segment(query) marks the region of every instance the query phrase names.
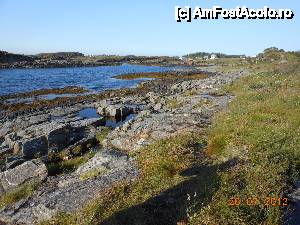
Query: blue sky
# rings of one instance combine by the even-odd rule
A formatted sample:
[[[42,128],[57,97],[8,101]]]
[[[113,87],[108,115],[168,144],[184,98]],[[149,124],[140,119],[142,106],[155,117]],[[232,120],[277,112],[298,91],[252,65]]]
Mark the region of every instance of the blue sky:
[[[231,54],[242,54],[253,55],[270,46],[275,46],[289,50],[300,50],[300,0],[250,0],[246,1],[226,0],[221,1],[209,0],[193,0],[188,1],[180,0],[74,0],[0,0],[0,49],[11,52],[29,54],[33,54],[41,52],[78,51],[87,54],[116,54],[125,55],[129,54],[142,55],[181,55],[197,51],[220,52]],[[246,6],[254,8],[261,8],[266,5],[275,8],[290,8],[295,12],[294,20],[276,20],[272,21],[262,20],[219,20],[209,21],[200,20],[189,23],[176,23],[174,16],[174,9],[176,5],[183,6],[190,6],[211,7],[218,4],[224,8],[234,8],[238,6]]]

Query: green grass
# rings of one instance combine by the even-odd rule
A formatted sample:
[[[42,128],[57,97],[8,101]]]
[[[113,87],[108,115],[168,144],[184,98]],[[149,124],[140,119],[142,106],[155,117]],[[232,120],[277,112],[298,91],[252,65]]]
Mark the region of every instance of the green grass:
[[[104,173],[107,170],[104,168],[95,168],[93,169],[88,171],[80,175],[80,179],[83,180],[85,180],[93,178],[98,176]]]
[[[82,156],[78,156],[70,159],[68,160],[61,160],[47,164],[48,174],[51,176],[57,175],[65,173],[69,173],[74,171],[81,165],[85,163],[91,158],[94,156],[94,153],[89,153]]]
[[[99,224],[103,222],[106,224],[142,224],[141,221],[147,221],[153,224],[164,224],[169,220],[178,221],[187,217],[186,210],[190,207],[196,207],[186,200],[188,192],[192,194],[197,191],[197,197],[201,202],[206,204],[217,183],[216,168],[212,167],[206,167],[204,157],[197,156],[202,152],[202,148],[205,143],[197,134],[186,134],[158,141],[134,153],[141,173],[137,181],[119,183],[102,194],[83,209],[74,214],[60,214],[51,221],[46,222],[43,224]],[[165,192],[164,198],[173,198],[175,207],[167,208],[156,201],[156,197],[160,196],[161,192]],[[190,174],[187,171],[198,166],[203,168],[200,173]],[[154,214],[159,208],[160,216]]]
[[[167,104],[168,108],[173,109],[179,108],[183,106],[183,102],[177,99],[169,99],[167,102]]]
[[[9,205],[18,201],[25,198],[29,197],[33,194],[36,189],[38,185],[37,183],[31,183],[33,182],[24,184],[12,191],[7,193],[0,197],[0,208]]]
[[[188,97],[194,96],[198,94],[197,90],[193,89],[194,90],[188,90],[183,93],[183,96]]]
[[[226,171],[220,172],[221,181],[220,188],[213,197],[212,202],[206,207],[198,211],[196,217],[190,220],[191,224],[282,224],[283,207],[274,207],[264,208],[264,198],[269,197],[283,197],[286,190],[297,180],[300,161],[300,154],[299,150],[300,144],[300,71],[299,67],[291,65],[284,69],[284,73],[266,72],[242,78],[226,89],[238,97],[230,104],[229,109],[218,114],[215,119],[208,138],[207,153],[213,156],[218,161],[224,161],[235,158],[239,159],[239,163]],[[244,204],[238,207],[229,206],[227,202],[232,197],[238,197],[245,200],[250,197],[258,197],[262,203],[255,206],[248,206]]]
[[[104,128],[100,131],[96,132],[96,138],[97,140],[100,144],[104,141],[111,130],[111,128],[107,127]]]

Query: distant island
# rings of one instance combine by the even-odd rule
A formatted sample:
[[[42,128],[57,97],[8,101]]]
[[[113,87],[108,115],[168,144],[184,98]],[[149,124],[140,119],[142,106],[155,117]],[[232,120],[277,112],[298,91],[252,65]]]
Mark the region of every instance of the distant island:
[[[46,53],[42,53],[35,55],[30,55],[16,54],[3,51],[0,51],[0,68],[35,68],[74,67],[97,66],[107,66],[120,65],[126,63],[134,64],[168,66],[182,65],[184,62],[177,57],[161,56],[139,56],[129,55],[127,56],[109,55],[85,56],[84,54],[77,52],[68,52]]]

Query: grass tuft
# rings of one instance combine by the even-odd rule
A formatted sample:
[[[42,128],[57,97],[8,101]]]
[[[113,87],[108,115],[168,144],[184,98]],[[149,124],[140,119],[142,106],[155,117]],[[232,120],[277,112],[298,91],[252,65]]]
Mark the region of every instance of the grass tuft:
[[[36,183],[30,182],[32,183],[28,183],[24,184],[12,191],[7,193],[0,197],[0,208],[11,204],[19,201],[20,200],[31,196],[34,192],[38,186],[38,184]]]
[[[93,178],[98,176],[104,173],[105,173],[106,169],[104,168],[97,168],[90,170],[80,175],[80,179],[83,180],[85,180]]]
[[[67,160],[58,161],[47,164],[48,174],[51,176],[53,176],[65,173],[69,173],[74,171],[81,165],[85,163],[96,154],[91,152],[82,156],[78,156]]]

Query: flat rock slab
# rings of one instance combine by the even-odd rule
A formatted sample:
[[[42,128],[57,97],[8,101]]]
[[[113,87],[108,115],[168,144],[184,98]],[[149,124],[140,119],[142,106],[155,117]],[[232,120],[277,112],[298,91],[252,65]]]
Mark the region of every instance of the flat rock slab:
[[[45,165],[41,160],[37,159],[36,160],[28,161],[14,168],[1,173],[0,174],[0,194],[2,194],[8,192],[25,183],[25,182],[32,181],[42,181],[46,179],[48,173],[47,169]]]
[[[206,125],[207,121],[202,118],[200,114],[193,114],[195,115],[185,114],[160,113],[158,114],[152,114],[147,118],[140,117],[134,120],[124,124],[120,129],[117,129],[110,133],[107,138],[109,144],[116,148],[127,151],[133,151],[138,149],[143,146],[151,143],[156,140],[168,137],[184,132],[199,130]]]
[[[58,177],[49,177],[47,182],[42,185],[34,196],[24,202],[22,201],[4,209],[0,210],[0,218],[9,224],[33,224],[39,221],[49,219],[57,213],[60,212],[73,212],[81,208],[106,188],[117,182],[124,180],[130,180],[135,179],[138,175],[138,171],[133,161],[126,155],[114,152],[115,151],[106,151],[104,152],[98,153],[86,164],[81,167],[75,172],[71,174]],[[98,167],[101,168],[105,168],[105,171],[97,176],[86,179],[80,178],[80,175]]]
[[[32,159],[41,156],[46,155],[50,151],[59,151],[63,149],[88,136],[92,127],[97,126],[103,124],[102,118],[98,118],[84,119],[77,117],[73,117],[71,118],[66,118],[49,122],[49,121],[35,125],[33,125],[23,130],[16,132],[9,133],[5,137],[5,142],[16,154],[21,153],[25,159]]]

